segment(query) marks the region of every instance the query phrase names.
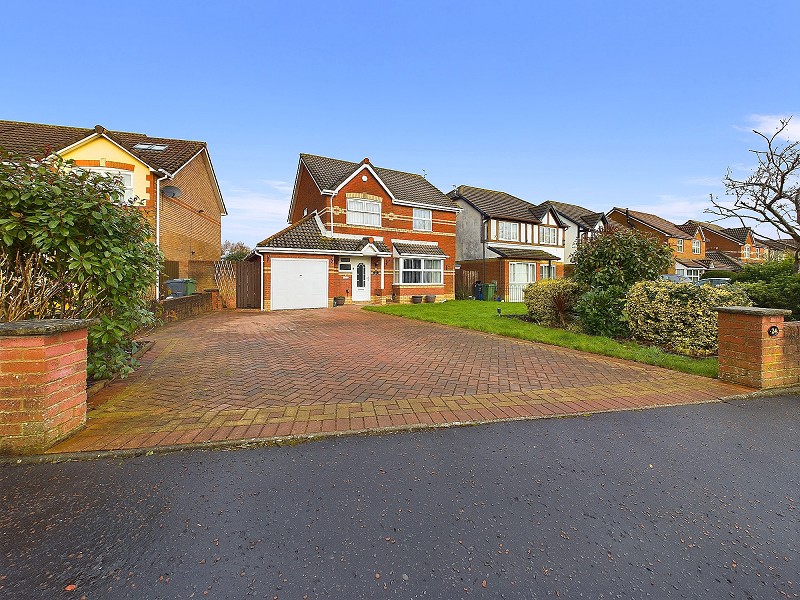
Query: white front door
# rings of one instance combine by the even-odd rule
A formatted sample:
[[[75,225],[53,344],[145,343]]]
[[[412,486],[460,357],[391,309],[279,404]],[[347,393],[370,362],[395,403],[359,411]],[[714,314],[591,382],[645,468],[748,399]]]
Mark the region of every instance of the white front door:
[[[352,258],[352,276],[353,280],[352,295],[353,302],[366,301],[370,301],[371,298],[370,289],[371,291],[370,280],[371,259],[367,258]]]

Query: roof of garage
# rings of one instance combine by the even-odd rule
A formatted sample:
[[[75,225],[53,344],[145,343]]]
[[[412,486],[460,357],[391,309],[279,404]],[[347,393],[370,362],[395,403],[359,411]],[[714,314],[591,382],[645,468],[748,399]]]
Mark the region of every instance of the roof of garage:
[[[370,238],[346,238],[327,235],[327,231],[320,227],[320,223],[316,214],[312,213],[293,225],[260,242],[257,246],[257,250],[282,249],[313,250],[319,251],[319,253],[332,252],[338,253],[347,252],[359,253],[370,244],[376,248],[379,254],[390,255],[390,250],[384,242],[375,240],[370,242]]]

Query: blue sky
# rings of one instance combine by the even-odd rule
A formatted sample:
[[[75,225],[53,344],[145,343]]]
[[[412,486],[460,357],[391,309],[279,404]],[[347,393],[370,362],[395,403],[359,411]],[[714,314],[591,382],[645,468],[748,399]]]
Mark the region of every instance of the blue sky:
[[[744,176],[753,163],[747,151],[757,144],[751,129],[773,130],[778,117],[797,114],[793,137],[800,137],[800,105],[795,25],[800,19],[800,1],[560,1],[556,2],[176,2],[164,0],[156,3],[74,2],[9,3],[4,9],[4,60],[0,117],[6,119],[143,132],[150,135],[207,141],[230,215],[223,220],[223,238],[252,244],[284,227],[300,151],[355,161],[368,157],[379,166],[423,174],[445,192],[458,183],[502,190],[536,203],[549,199],[580,204],[598,211],[621,205],[654,213],[678,222],[703,216],[709,193],[720,194],[727,166]]]

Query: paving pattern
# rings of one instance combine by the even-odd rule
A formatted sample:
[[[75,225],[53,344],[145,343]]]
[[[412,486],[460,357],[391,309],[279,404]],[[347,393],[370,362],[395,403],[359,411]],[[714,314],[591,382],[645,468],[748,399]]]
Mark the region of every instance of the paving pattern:
[[[87,428],[50,450],[56,452],[145,448],[223,440],[261,439],[280,436],[363,431],[372,429],[557,416],[713,401],[750,390],[714,380],[565,349],[363,311],[353,306],[333,309],[261,313],[254,311],[220,311],[165,326],[149,336],[156,344],[142,359],[142,365],[130,378],[113,382],[91,398]]]

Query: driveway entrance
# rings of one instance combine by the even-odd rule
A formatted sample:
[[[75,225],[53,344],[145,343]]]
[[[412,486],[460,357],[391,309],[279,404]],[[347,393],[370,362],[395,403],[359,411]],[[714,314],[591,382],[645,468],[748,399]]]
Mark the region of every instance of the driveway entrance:
[[[129,378],[112,383],[91,399],[87,428],[50,450],[56,452],[150,447],[221,440],[243,440],[287,435],[362,431],[367,429],[416,426],[563,415],[711,401],[749,390],[714,380],[586,353],[374,313],[348,306],[327,310],[281,311],[266,313],[251,311],[220,311],[165,326],[150,336],[156,344],[142,359],[142,366]]]

